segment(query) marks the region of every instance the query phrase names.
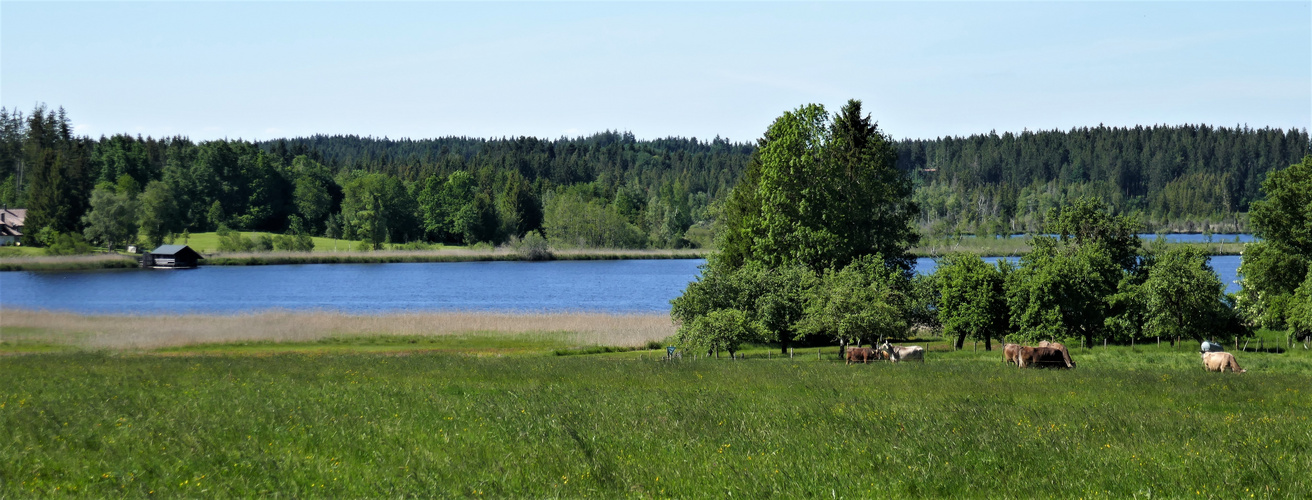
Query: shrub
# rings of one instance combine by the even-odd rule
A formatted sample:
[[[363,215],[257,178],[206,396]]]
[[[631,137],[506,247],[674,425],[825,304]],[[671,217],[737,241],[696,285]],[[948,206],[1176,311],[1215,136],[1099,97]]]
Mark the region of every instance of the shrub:
[[[274,238],[270,235],[266,233],[258,236],[254,241],[254,251],[266,252],[274,250],[275,246]]]
[[[733,309],[720,309],[709,313],[681,326],[678,332],[678,343],[686,350],[694,352],[718,352],[722,350],[726,351],[732,356],[742,344],[760,339],[760,327],[754,322],[750,321],[744,312]]]
[[[255,242],[248,237],[243,236],[240,232],[234,231],[223,225],[220,225],[216,233],[219,238],[218,245],[218,250],[228,252],[238,252],[251,251],[255,246]]]
[[[536,231],[531,231],[522,238],[512,238],[509,245],[523,260],[532,261],[552,260],[553,256],[550,250],[548,241]]]
[[[70,255],[87,254],[92,252],[92,247],[86,242],[81,234],[77,233],[56,233],[52,236],[49,236],[49,242],[45,250],[46,255]]]
[[[313,238],[306,234],[298,234],[294,235],[280,235],[273,239],[273,248],[280,251],[309,252],[313,250],[314,246]]]

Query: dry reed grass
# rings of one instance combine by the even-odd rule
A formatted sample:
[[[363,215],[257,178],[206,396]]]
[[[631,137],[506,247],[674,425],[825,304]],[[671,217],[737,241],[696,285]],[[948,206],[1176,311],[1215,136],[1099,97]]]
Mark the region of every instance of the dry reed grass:
[[[305,312],[271,311],[240,315],[87,315],[57,312],[5,309],[0,311],[0,340],[19,340],[72,345],[83,348],[119,350],[149,349],[201,344],[249,341],[302,342],[344,335],[454,335],[470,333],[516,335],[538,332],[559,332],[563,340],[581,345],[640,346],[672,336],[676,330],[667,314],[531,313],[524,314],[465,312],[376,315],[353,315],[330,312]]]

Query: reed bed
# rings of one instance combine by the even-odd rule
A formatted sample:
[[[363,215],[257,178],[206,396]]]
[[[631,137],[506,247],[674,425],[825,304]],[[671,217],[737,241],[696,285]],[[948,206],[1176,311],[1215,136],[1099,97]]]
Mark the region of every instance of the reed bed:
[[[0,271],[73,270],[123,268],[130,268],[139,266],[139,262],[133,257],[117,254],[95,254],[91,255],[53,256],[33,256],[0,258]]]
[[[355,315],[332,312],[269,311],[239,315],[87,315],[59,312],[5,309],[0,311],[0,341],[48,343],[90,349],[125,350],[153,349],[202,344],[256,341],[281,342],[309,342],[337,336],[371,336],[375,335],[434,336],[476,333],[483,335],[517,335],[551,332],[576,345],[596,345],[636,347],[673,336],[675,329],[668,314],[536,313],[453,312],[375,315]]]

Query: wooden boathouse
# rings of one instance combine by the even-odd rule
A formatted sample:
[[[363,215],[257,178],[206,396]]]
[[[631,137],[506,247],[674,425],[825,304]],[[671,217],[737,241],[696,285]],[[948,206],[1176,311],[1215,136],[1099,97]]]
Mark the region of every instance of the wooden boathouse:
[[[163,245],[142,256],[141,264],[142,268],[158,268],[173,269],[194,268],[198,266],[198,261],[205,258],[187,245]]]

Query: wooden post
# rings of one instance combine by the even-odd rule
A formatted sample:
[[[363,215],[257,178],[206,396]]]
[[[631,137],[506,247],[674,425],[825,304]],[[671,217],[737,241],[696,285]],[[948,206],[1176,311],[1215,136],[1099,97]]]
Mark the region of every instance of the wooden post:
[[[789,347],[788,350],[789,358],[792,359],[794,358],[794,349],[791,347]]]
[[[1104,337],[1104,348],[1108,347],[1107,346],[1107,337]]]

